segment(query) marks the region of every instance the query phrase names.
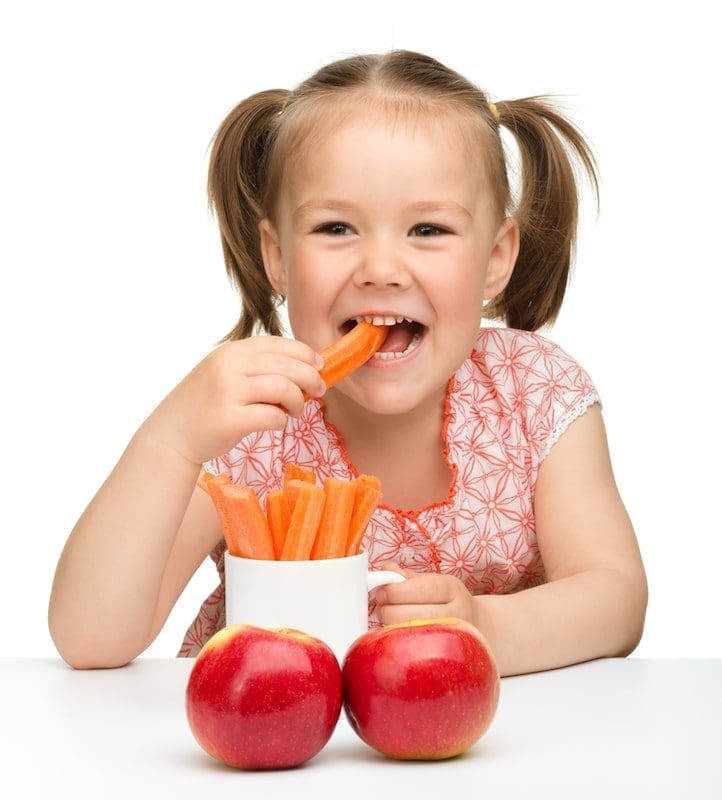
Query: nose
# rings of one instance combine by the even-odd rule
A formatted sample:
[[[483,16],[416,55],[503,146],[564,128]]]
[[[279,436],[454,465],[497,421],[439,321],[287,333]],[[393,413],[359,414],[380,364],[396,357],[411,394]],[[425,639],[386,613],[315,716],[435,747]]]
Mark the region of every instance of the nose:
[[[358,288],[372,286],[384,287],[405,288],[411,285],[412,279],[411,274],[398,257],[394,255],[387,249],[374,248],[367,251],[362,255],[361,259],[354,272],[353,281]]]

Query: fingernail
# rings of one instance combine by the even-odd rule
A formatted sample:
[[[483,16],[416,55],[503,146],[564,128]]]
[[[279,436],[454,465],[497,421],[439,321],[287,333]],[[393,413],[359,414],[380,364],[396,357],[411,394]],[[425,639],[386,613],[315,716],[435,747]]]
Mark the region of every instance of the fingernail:
[[[375,598],[378,604],[385,604],[387,601],[387,592],[383,589],[378,589],[376,593]]]
[[[315,364],[317,368],[321,368],[322,367],[324,363],[324,359],[323,358],[320,354],[316,353],[315,356]]]

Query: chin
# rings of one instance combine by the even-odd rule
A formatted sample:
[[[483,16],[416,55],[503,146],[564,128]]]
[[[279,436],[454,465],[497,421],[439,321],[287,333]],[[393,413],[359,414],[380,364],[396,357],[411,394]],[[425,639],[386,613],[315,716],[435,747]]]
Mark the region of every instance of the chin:
[[[336,391],[343,397],[342,403],[350,401],[369,412],[383,416],[395,416],[407,414],[426,402],[429,398],[420,394],[417,387],[411,392],[407,384],[391,385],[387,384],[374,386],[354,386],[344,390],[335,387]]]

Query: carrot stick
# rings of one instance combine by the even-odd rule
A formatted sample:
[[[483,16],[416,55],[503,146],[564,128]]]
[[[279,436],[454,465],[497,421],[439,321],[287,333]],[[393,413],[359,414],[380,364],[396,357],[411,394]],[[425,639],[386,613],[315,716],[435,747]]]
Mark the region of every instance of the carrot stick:
[[[199,478],[196,485],[204,491],[210,496],[211,494],[209,486],[210,482],[221,483],[230,483],[231,481],[230,476],[226,473],[220,473],[219,475],[215,475],[204,469]]]
[[[221,526],[229,553],[235,556],[241,555],[236,538],[233,522],[228,506],[228,502],[221,492],[221,486],[231,484],[230,477],[227,473],[215,475],[204,470],[197,483],[211,498],[215,507]]]
[[[240,486],[232,483],[219,486],[219,490],[226,504],[225,508],[230,518],[236,548],[242,557],[247,558],[271,560],[275,559],[273,543],[268,523],[255,492],[249,486]]]
[[[272,537],[276,559],[280,559],[290,519],[290,514],[287,499],[284,491],[281,489],[268,492],[266,499],[266,513]]]
[[[365,474],[360,474],[356,480],[359,482],[377,489],[381,491],[381,480],[377,476]]]
[[[285,490],[289,481],[292,480],[299,480],[306,481],[315,485],[316,483],[316,475],[313,469],[304,468],[299,465],[289,462],[284,465],[283,470],[283,489]]]
[[[308,560],[315,540],[317,530],[323,511],[325,497],[323,488],[303,481],[299,481],[298,496],[291,515],[288,529],[281,556],[281,560]],[[289,485],[293,484],[292,480]]]
[[[379,490],[362,482],[356,482],[356,492],[353,511],[349,529],[346,550],[346,555],[349,556],[358,554],[367,528],[373,514],[383,494]]]
[[[324,480],[325,503],[311,555],[311,559],[317,559],[338,558],[346,555],[346,544],[349,526],[353,510],[356,488],[353,482],[330,477]]]
[[[299,493],[300,488],[305,484],[312,485],[310,482],[298,479],[293,479],[288,481],[284,492],[286,499],[289,512],[289,517],[292,516]]]
[[[388,335],[389,326],[378,326],[362,321],[353,328],[346,334],[319,353],[325,361],[319,372],[327,387],[333,386],[361,366],[379,350]],[[304,400],[311,399],[304,391]]]

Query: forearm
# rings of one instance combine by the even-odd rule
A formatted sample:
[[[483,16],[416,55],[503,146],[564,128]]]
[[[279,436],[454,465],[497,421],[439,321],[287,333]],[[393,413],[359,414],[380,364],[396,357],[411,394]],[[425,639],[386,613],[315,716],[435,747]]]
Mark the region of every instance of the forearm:
[[[74,666],[105,666],[126,663],[142,650],[151,624],[165,567],[201,468],[146,435],[140,428],[109,476],[78,520],[63,550],[57,566],[48,609],[48,620],[51,636],[62,657]]]
[[[597,658],[626,656],[634,650],[641,637],[647,600],[646,583],[643,579],[636,581],[616,570],[598,568],[508,595],[480,595],[474,597],[476,624],[489,640],[502,676],[520,674],[556,668]]]

